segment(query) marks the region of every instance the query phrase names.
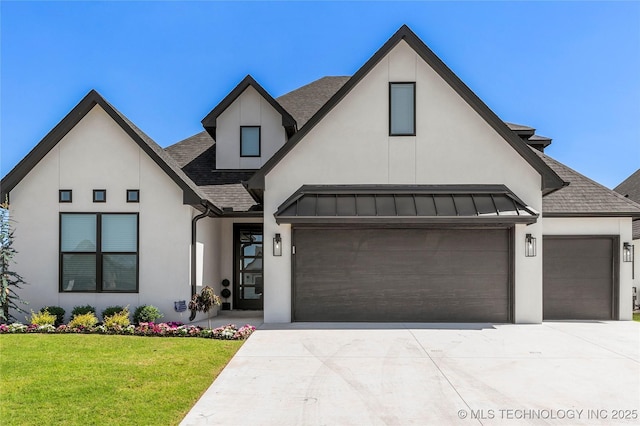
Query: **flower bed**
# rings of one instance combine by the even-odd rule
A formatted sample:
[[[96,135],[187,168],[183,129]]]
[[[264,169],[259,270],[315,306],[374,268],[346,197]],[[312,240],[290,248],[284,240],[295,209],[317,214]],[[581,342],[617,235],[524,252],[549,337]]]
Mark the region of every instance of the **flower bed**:
[[[80,333],[147,336],[164,337],[193,337],[210,338],[224,340],[242,340],[248,338],[256,328],[248,324],[239,328],[233,324],[211,329],[190,325],[185,325],[179,322],[155,323],[150,322],[137,325],[107,327],[103,325],[99,325],[91,327],[71,327],[67,325],[61,325],[57,327],[50,325],[39,326],[34,324],[25,325],[20,323],[6,324],[0,324],[0,334],[13,333]]]

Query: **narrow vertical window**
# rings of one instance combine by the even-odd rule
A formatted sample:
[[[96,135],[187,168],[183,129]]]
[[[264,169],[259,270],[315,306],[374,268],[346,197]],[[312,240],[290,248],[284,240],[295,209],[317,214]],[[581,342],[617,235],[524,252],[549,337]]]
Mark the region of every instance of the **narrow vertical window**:
[[[59,190],[59,202],[62,203],[71,203],[72,201],[72,190]]]
[[[101,189],[97,190],[93,190],[93,202],[106,202],[106,190],[104,189]]]
[[[139,190],[127,190],[126,201],[129,203],[139,203],[140,199],[140,197]]]
[[[416,116],[415,109],[416,102],[415,97],[415,82],[409,82],[407,83],[390,83],[389,90],[389,112],[390,116],[389,129],[389,135],[394,136],[413,136],[416,134],[415,127],[415,120]]]
[[[260,126],[240,126],[240,157],[260,157],[261,153],[260,141],[261,135],[261,131]]]

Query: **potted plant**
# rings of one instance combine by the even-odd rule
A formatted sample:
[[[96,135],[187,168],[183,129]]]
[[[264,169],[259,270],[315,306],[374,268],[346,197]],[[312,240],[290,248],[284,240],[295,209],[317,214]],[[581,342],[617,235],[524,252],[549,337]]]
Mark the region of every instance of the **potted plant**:
[[[216,306],[221,306],[221,300],[219,296],[215,294],[214,290],[209,286],[204,286],[199,294],[194,294],[188,306],[192,313],[190,320],[193,320],[195,317],[195,313],[198,312],[208,313]],[[208,323],[210,329],[211,327],[210,320],[210,316],[208,316]]]

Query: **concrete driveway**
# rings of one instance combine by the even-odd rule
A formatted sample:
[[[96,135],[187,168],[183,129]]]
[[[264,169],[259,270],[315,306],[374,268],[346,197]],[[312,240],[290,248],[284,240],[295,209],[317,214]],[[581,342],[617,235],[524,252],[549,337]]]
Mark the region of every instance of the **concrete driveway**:
[[[299,323],[282,326],[264,325],[252,335],[183,421],[183,425],[414,425],[604,424],[640,424],[640,322],[547,322],[541,325],[443,324],[313,324]]]

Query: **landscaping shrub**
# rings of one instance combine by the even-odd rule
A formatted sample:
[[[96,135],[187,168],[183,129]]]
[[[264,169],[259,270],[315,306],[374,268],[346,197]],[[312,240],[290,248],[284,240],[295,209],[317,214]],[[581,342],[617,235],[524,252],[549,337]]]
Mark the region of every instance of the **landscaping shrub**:
[[[70,323],[68,324],[69,328],[73,329],[80,328],[85,329],[90,328],[96,325],[98,321],[96,317],[94,312],[91,312],[83,314],[78,314],[73,317]]]
[[[152,305],[143,305],[136,308],[133,318],[135,323],[154,322],[158,319],[163,317],[163,315],[158,308]]]
[[[84,306],[75,306],[72,311],[71,316],[72,320],[76,315],[88,314],[86,313],[91,313],[95,314],[96,312],[96,308],[90,305],[86,305]]]
[[[108,316],[104,317],[104,321],[103,325],[108,329],[120,330],[130,325],[129,312],[127,308],[122,308],[121,310]]]
[[[52,327],[55,323],[57,318],[54,314],[52,314],[45,310],[46,311],[41,311],[37,313],[31,311],[31,316],[30,323],[39,326],[51,325]]]
[[[107,319],[106,318],[111,316],[117,313],[119,313],[126,309],[125,307],[119,306],[115,305],[117,306],[110,306],[106,308],[102,311],[102,315],[103,321]],[[128,308],[127,311],[128,313]]]
[[[58,326],[62,324],[64,324],[64,317],[66,312],[62,307],[56,306],[48,306],[41,309],[40,312],[42,312],[46,311],[56,316],[56,320],[54,325],[57,327]]]

